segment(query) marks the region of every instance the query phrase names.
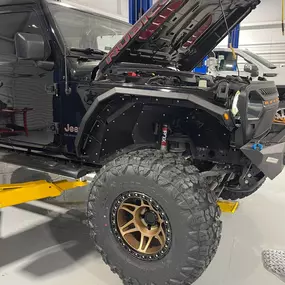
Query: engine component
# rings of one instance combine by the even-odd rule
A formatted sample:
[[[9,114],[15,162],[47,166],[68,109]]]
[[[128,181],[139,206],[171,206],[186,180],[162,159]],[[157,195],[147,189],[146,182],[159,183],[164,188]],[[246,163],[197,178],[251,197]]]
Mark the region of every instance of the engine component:
[[[188,142],[189,144],[189,137],[185,135],[179,134],[174,134],[168,138],[169,146],[169,151],[173,153],[183,153],[187,150],[186,145]]]

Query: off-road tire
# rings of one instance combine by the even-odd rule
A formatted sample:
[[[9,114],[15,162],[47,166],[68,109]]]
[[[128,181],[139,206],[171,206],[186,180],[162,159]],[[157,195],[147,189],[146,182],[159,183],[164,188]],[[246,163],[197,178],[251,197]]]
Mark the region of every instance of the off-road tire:
[[[231,191],[227,190],[227,188],[221,193],[220,197],[224,200],[229,200],[233,201],[243,199],[250,196],[259,190],[260,188],[264,183],[266,179],[266,177],[264,177],[258,184],[257,186],[252,189],[248,191],[241,191],[243,190],[235,191]]]
[[[88,204],[88,222],[90,227],[91,237],[94,241],[97,249],[101,254],[105,263],[109,265],[112,271],[120,276],[124,284],[133,285],[187,285],[191,284],[200,277],[212,260],[217,250],[221,234],[220,210],[217,206],[215,194],[208,191],[210,182],[207,178],[200,180],[200,174],[196,168],[189,163],[185,163],[185,159],[173,154],[165,154],[156,150],[144,150],[127,154],[117,158],[102,168],[92,185]],[[168,254],[158,261],[147,261],[141,260],[130,254],[117,240],[111,229],[110,209],[118,196],[130,190],[140,192],[150,196],[160,204],[168,216],[172,231],[172,243]]]

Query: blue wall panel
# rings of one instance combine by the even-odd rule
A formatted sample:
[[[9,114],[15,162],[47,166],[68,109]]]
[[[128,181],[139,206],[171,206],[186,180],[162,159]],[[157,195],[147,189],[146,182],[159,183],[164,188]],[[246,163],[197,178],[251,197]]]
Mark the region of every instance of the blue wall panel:
[[[130,24],[134,24],[153,4],[153,0],[129,0],[129,22]]]
[[[229,47],[231,43],[233,48],[237,48],[239,47],[239,43],[240,29],[240,25],[237,25],[232,31],[230,34],[229,39]]]

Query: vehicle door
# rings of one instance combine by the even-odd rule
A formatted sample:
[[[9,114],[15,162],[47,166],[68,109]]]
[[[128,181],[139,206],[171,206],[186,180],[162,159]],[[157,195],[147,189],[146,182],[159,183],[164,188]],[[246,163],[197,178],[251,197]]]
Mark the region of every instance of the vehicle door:
[[[29,134],[22,133],[13,134],[10,139],[13,141],[20,141],[32,143],[36,145],[45,145],[53,141],[53,134],[47,139],[43,139],[43,136],[38,135],[40,131],[44,133],[50,131],[53,125],[53,99],[50,90],[54,83],[53,64],[53,57],[47,28],[41,8],[35,4],[20,4],[22,5],[4,6],[0,6],[0,79],[2,87],[0,89],[0,112],[4,109],[18,110],[15,114],[14,123],[16,130],[27,127]],[[34,38],[43,42],[42,56],[40,58],[30,52],[26,53],[25,49],[17,45],[24,39],[31,39]],[[25,123],[22,112],[19,110],[29,109]]]

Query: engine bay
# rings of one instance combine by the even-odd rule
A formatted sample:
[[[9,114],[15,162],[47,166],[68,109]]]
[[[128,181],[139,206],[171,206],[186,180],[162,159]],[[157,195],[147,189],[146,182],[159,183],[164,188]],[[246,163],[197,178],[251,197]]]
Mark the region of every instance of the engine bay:
[[[175,87],[179,88],[179,91],[187,93],[194,89],[206,91],[207,93],[206,98],[220,106],[231,108],[234,96],[242,87],[250,84],[251,82],[249,78],[236,76],[218,77],[191,72],[181,71],[171,66],[166,68],[158,65],[147,66],[143,64],[121,63],[113,66],[112,72],[106,75],[104,79],[96,82],[104,82],[122,84],[125,86],[143,86],[151,88],[153,87],[160,88],[166,92],[171,92]]]

